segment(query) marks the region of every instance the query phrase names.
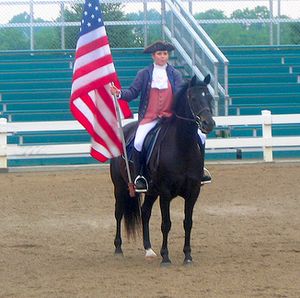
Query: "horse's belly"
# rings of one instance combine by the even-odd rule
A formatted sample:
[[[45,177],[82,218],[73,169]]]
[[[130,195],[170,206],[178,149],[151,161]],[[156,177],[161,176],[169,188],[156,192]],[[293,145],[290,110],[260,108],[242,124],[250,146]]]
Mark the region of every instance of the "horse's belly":
[[[185,197],[188,193],[194,196],[198,196],[201,184],[201,178],[194,176],[180,174],[176,175],[173,174],[172,176],[164,175],[160,182],[158,185],[159,195],[162,196],[172,197],[181,196]]]

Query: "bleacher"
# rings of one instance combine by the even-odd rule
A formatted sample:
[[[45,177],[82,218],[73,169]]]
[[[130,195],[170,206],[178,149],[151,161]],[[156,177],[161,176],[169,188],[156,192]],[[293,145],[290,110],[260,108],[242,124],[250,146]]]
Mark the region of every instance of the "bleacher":
[[[36,121],[51,121],[74,120],[69,107],[73,64],[74,60],[74,51],[68,50],[63,51],[57,50],[49,51],[22,51],[0,52],[0,109],[1,117],[7,118],[11,122]],[[113,49],[112,54],[115,62],[115,66],[122,85],[127,88],[134,78],[138,70],[152,62],[151,56],[143,54],[141,49]],[[60,143],[61,144],[90,142],[90,136],[84,131],[45,133],[32,133],[14,134],[8,137],[8,143],[12,144],[31,145]],[[97,162],[88,156],[82,157],[66,158],[29,159],[23,160],[17,159],[9,161],[9,166],[51,164],[93,163]],[[130,105],[132,110],[136,113],[138,105],[138,101],[133,101]]]
[[[69,109],[69,100],[71,87],[72,71],[74,56],[74,51],[36,51],[33,53],[29,51],[16,51],[7,53],[0,53],[0,72],[1,76],[0,83],[0,105],[2,116],[7,118],[10,121],[35,121],[68,120],[73,119]],[[138,70],[151,62],[151,57],[144,55],[140,49],[117,49],[112,51],[114,58],[115,64],[122,86],[128,87],[135,76]],[[136,112],[137,103],[133,101],[132,107]]]
[[[0,52],[0,107],[1,117],[6,117],[10,121],[48,121],[73,120],[69,107],[74,51],[22,51]],[[229,92],[231,99],[229,110],[229,115],[243,115],[260,114],[262,109],[269,109],[273,114],[300,113],[300,46],[278,46],[254,47],[223,47],[222,50],[230,61],[229,72]],[[119,78],[123,87],[128,87],[139,69],[151,63],[151,56],[142,54],[142,49],[113,49],[112,53]],[[61,143],[76,143],[89,142],[90,138],[86,132],[69,132],[16,134],[9,136],[8,143],[25,145]],[[88,156],[83,158],[74,156],[68,159],[56,157],[55,159],[11,160],[8,166],[61,163],[95,163],[93,159]],[[230,135],[239,137],[257,135],[261,135],[261,129],[256,127],[230,129]],[[282,126],[274,128],[274,135],[291,135],[300,130],[299,126],[295,125],[291,127]],[[138,102],[134,100],[130,105],[133,111],[137,112]],[[226,155],[220,155],[216,154],[214,158],[227,158]]]
[[[269,110],[274,114],[283,114],[300,113],[300,46],[294,45],[290,46],[228,46],[220,48],[230,61],[229,70],[229,94],[231,99],[228,112],[229,115],[259,115],[263,109]],[[251,126],[231,129],[226,133],[233,137],[261,136],[262,132],[260,127]],[[299,135],[300,129],[300,125],[278,125],[273,127],[272,135],[276,136]],[[276,152],[274,157],[292,157],[294,152]],[[243,154],[250,158],[259,158],[261,153],[250,152]]]
[[[229,93],[232,100],[229,110],[229,115],[245,115],[258,114],[263,109],[269,109],[273,114],[300,113],[300,46],[253,46],[249,47],[245,46],[243,47],[223,47],[222,50],[230,61],[229,74]]]

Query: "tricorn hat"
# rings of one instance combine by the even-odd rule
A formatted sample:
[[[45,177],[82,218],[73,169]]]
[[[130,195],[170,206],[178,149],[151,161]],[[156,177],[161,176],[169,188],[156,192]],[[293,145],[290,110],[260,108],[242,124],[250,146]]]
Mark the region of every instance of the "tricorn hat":
[[[144,49],[144,53],[154,53],[158,51],[171,51],[175,49],[175,48],[172,44],[165,41],[160,41],[162,40],[155,42]]]

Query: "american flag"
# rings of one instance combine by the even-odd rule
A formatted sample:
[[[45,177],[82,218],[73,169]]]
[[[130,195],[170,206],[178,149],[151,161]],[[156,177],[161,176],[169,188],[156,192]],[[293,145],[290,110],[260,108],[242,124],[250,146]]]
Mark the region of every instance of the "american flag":
[[[80,35],[77,43],[73,75],[70,107],[74,116],[85,128],[92,137],[91,152],[91,156],[100,161],[104,162],[111,158],[121,155],[123,150],[118,124],[115,105],[109,89],[111,81],[120,89],[120,84],[116,73],[104,24],[99,0],[86,0],[83,11],[83,17],[81,23]],[[126,101],[119,100],[120,106],[124,118],[133,117]]]

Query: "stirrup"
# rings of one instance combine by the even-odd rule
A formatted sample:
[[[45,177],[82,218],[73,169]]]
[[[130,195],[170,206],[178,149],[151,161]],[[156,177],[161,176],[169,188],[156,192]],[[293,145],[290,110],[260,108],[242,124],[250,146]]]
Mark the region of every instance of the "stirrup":
[[[144,193],[148,191],[148,183],[145,177],[140,175],[139,175],[135,178],[134,182],[135,188],[135,192],[140,193]]]
[[[201,185],[208,184],[212,182],[212,177],[209,171],[204,166],[204,173],[201,183]]]

